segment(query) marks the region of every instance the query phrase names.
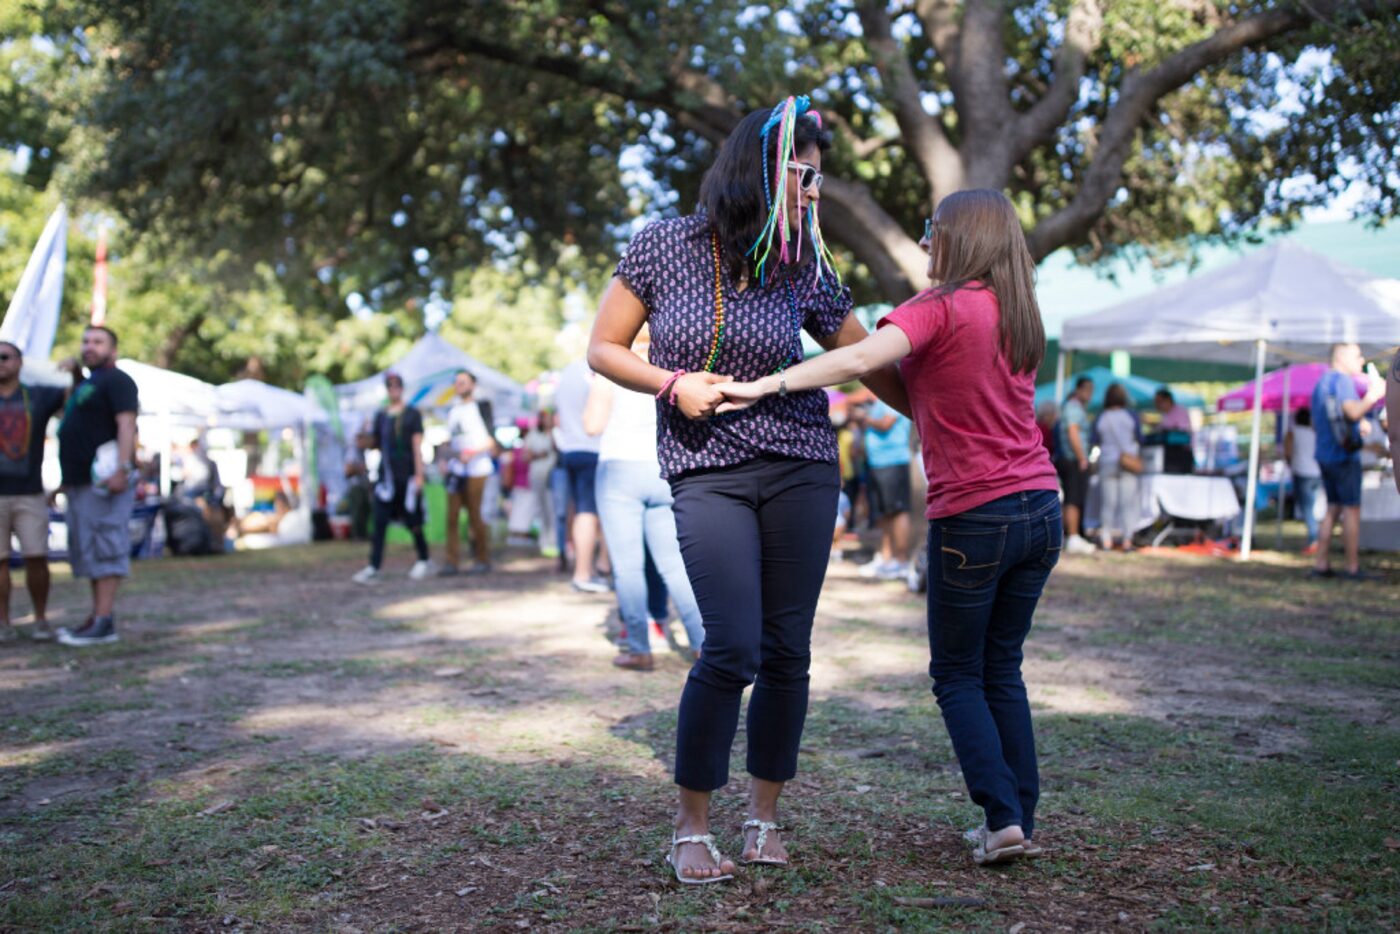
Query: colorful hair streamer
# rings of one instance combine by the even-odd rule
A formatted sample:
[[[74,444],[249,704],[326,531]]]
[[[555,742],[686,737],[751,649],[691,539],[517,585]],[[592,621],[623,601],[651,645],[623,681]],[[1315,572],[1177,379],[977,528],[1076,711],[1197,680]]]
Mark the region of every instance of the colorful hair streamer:
[[[796,160],[795,139],[796,120],[805,116],[814,120],[819,129],[822,125],[820,113],[812,108],[808,95],[790,96],[775,106],[760,130],[762,153],[764,192],[769,213],[759,236],[745,255],[756,258],[756,268],[761,285],[766,283],[766,274],[776,239],[778,245],[776,261],[783,264],[800,263],[803,217],[799,212],[796,231],[790,229],[786,209],[789,180],[788,165]],[[823,278],[823,266],[839,285],[840,279],[820,231],[816,199],[809,202],[806,212],[806,224],[815,258],[816,274],[814,285]],[[776,128],[778,135],[771,180],[767,158],[768,136]]]

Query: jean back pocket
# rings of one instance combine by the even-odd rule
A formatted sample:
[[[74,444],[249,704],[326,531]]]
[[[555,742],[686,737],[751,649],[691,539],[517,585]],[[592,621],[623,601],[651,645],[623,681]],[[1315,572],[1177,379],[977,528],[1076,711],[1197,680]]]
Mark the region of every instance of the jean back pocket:
[[[982,587],[996,579],[1001,566],[1008,529],[1007,525],[981,527],[945,527],[940,528],[941,550],[941,563],[944,582],[951,586],[967,589]]]

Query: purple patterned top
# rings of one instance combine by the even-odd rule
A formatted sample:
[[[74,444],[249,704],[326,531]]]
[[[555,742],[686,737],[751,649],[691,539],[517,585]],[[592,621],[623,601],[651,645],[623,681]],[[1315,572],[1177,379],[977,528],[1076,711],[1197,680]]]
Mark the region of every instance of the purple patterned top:
[[[712,340],[714,324],[714,266],[709,223],[703,213],[649,224],[633,238],[615,274],[647,308],[651,335],[650,362],[668,370],[702,371]],[[836,463],[838,451],[823,389],[771,396],[740,412],[705,420],[690,420],[668,402],[658,402],[658,453],[663,477],[670,479],[697,469],[732,466],[765,454]],[[757,379],[801,358],[800,342],[785,285],[776,276],[763,288],[752,282],[740,293],[726,271],[722,273],[726,328],[714,371],[741,380]],[[805,264],[792,282],[802,326],[816,339],[838,331],[853,306],[847,287],[812,281],[813,265]]]

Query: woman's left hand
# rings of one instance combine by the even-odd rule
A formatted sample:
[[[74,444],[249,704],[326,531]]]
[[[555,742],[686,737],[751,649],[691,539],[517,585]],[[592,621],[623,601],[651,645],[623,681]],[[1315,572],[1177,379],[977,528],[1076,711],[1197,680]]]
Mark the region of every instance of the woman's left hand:
[[[725,396],[725,401],[717,407],[716,414],[723,414],[742,410],[748,408],[768,394],[758,380],[753,382],[734,382],[718,384],[715,388]]]

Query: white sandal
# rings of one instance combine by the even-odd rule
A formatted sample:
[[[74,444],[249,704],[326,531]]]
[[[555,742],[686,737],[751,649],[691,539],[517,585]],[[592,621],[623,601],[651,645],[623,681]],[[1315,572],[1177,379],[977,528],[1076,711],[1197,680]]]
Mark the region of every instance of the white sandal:
[[[670,850],[664,859],[674,869],[677,880],[682,884],[699,885],[715,883],[732,880],[733,874],[704,877],[684,877],[674,856],[678,846],[686,844],[699,844],[705,846],[714,862],[716,868],[721,868],[724,860],[714,841],[713,834],[694,835],[683,837],[677,837],[673,834]]]
[[[746,831],[751,828],[758,828],[758,833],[755,843],[755,849],[759,856],[752,859],[744,859],[741,855],[740,863],[746,865],[764,865],[787,866],[789,860],[763,856],[763,849],[768,832],[780,829],[778,823],[754,819],[750,819],[743,822],[742,829]]]
[[[1024,842],[989,850],[987,844],[991,831],[984,825],[968,833],[975,834],[973,838],[974,846],[973,856],[975,864],[982,865],[989,865],[1011,861],[1027,856],[1027,850]]]

